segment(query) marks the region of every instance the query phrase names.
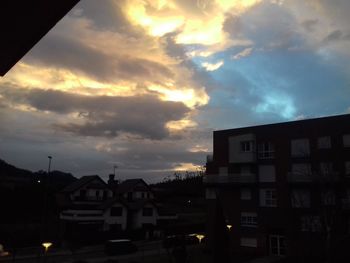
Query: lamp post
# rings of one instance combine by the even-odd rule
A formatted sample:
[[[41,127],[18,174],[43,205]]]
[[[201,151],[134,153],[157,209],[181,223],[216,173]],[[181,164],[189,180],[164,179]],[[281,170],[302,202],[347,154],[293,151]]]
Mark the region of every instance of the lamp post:
[[[44,248],[44,263],[46,260],[46,254],[48,250],[48,248],[53,244],[50,242],[48,242],[44,239],[48,238],[46,236],[48,228],[47,219],[48,213],[47,209],[48,211],[48,195],[49,175],[50,174],[51,166],[52,156],[48,156],[49,161],[48,166],[47,174],[45,179],[44,194],[44,200],[42,216],[42,225],[41,244]]]
[[[232,262],[232,254],[231,249],[232,251],[231,244],[231,232],[230,234],[232,226],[232,225],[228,223],[227,222],[226,226],[228,230],[228,243],[229,255],[229,259],[230,257],[229,261]]]

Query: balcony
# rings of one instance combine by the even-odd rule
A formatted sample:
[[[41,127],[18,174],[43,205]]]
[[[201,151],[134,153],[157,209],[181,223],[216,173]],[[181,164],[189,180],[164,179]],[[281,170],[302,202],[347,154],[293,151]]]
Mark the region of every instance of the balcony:
[[[327,183],[338,182],[339,180],[339,174],[334,172],[334,173],[326,175],[322,174],[314,173],[307,173],[305,174],[301,173],[297,173],[289,172],[287,175],[287,181],[291,183],[303,183],[312,182]]]
[[[104,219],[102,211],[98,210],[67,210],[60,213],[60,219],[64,220],[75,221],[103,221]]]
[[[224,175],[214,174],[205,175],[203,178],[203,182],[207,184],[226,184],[245,183],[253,183],[257,182],[255,174],[251,173],[237,174],[239,173],[236,174],[228,174]]]

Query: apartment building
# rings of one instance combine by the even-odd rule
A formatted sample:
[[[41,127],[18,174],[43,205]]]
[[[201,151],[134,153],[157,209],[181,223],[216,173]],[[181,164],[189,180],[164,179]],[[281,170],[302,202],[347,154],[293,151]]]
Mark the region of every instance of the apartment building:
[[[208,234],[209,244],[214,251],[218,249],[230,255],[243,253],[261,255],[312,257],[316,256],[327,257],[340,255],[349,244],[350,235],[350,115],[335,116],[242,128],[214,131],[213,146],[213,156],[208,156],[204,181],[206,185],[206,197],[209,205],[208,222]]]

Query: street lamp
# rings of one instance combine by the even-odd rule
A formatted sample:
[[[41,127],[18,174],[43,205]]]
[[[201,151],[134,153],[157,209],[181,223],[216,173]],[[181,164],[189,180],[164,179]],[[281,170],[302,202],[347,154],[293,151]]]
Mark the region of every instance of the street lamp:
[[[232,225],[231,224],[227,224],[226,226],[230,232],[230,229],[231,231]]]
[[[45,182],[44,189],[44,200],[42,216],[42,231],[41,236],[42,246],[45,248],[44,259],[46,262],[46,253],[48,249],[52,244],[53,243],[47,242],[43,242],[45,238],[48,226],[47,221],[47,213],[48,215],[47,208],[48,204],[47,200],[48,198],[47,196],[48,194],[49,176],[51,168],[51,166],[52,156],[48,156],[49,161],[48,165],[48,169]]]
[[[43,242],[42,245],[44,247],[45,251],[45,254],[48,250],[50,246],[51,247],[53,244],[50,242]]]

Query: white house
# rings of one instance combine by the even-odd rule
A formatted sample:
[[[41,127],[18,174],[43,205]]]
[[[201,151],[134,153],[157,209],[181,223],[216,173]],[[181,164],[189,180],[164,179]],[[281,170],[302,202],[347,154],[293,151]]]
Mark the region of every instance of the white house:
[[[73,232],[89,229],[89,231],[103,231],[116,232],[125,230],[146,229],[154,227],[162,220],[173,220],[177,218],[176,215],[162,215],[159,208],[159,204],[156,204],[154,194],[145,181],[141,179],[134,179],[126,180],[120,184],[116,184],[111,177],[107,185],[99,176],[83,176],[80,179],[69,185],[61,191],[58,197],[59,204],[62,208],[60,215],[60,219],[64,222],[66,231]]]

